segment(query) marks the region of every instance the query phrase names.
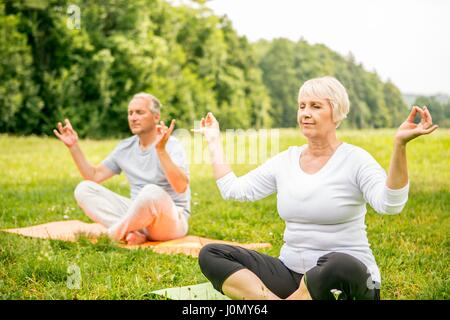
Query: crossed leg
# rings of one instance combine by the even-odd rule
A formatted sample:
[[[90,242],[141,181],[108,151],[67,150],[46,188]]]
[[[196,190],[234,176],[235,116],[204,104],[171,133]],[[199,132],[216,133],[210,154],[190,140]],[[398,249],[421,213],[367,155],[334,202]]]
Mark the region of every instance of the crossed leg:
[[[88,216],[93,220],[107,227],[109,236],[114,240],[119,241],[125,240],[129,244],[139,244],[148,240],[156,240],[163,241],[178,238],[183,236],[187,233],[188,227],[187,219],[180,208],[176,206],[170,196],[165,190],[158,186],[150,184],[143,187],[137,196],[133,201],[125,197],[121,196],[102,186],[92,181],[83,181],[76,188],[74,194],[79,205]]]

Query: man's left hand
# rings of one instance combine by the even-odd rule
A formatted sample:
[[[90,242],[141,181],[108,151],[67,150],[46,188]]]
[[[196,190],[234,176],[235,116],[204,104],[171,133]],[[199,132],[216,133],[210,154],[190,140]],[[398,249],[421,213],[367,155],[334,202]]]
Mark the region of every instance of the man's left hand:
[[[165,147],[168,140],[175,126],[175,122],[174,118],[171,122],[169,129],[162,120],[161,122],[160,120],[160,124],[156,126],[157,131],[156,142],[156,146],[157,151],[161,151],[165,150]]]

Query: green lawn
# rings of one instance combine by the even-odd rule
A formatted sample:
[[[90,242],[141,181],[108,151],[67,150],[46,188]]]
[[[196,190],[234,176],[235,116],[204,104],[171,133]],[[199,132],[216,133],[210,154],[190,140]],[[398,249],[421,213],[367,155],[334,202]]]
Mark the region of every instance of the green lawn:
[[[205,282],[195,258],[182,255],[164,255],[145,250],[131,250],[121,249],[104,237],[95,245],[84,239],[76,243],[71,243],[24,238],[16,235],[0,233],[0,299],[148,299],[150,291],[168,287],[189,285]],[[411,184],[409,201],[401,215],[381,217],[370,208],[366,219],[369,240],[383,276],[382,299],[450,299],[450,245],[449,241],[450,221],[450,130],[439,129],[435,134],[414,140],[408,146],[408,162]],[[36,137],[13,137],[0,134],[0,228],[21,227],[69,218],[90,221],[76,205],[73,196],[73,189],[81,179],[65,147],[57,139]],[[282,244],[283,223],[276,213],[276,196],[254,203],[225,202],[221,198],[213,180],[211,167],[206,164],[191,164],[192,214],[189,233],[207,237],[244,242],[271,242],[274,248],[261,251],[276,257]],[[387,169],[392,148],[393,129],[376,131],[338,131],[342,140],[362,147],[368,151]],[[92,164],[101,161],[116,144],[116,140],[96,141],[86,140],[79,143]],[[298,130],[281,130],[280,151],[291,145],[301,144],[306,141],[298,136]],[[69,289],[67,285],[68,267],[74,263],[81,269],[81,289]],[[123,195],[128,195],[129,190],[125,179],[122,175],[107,182],[106,186]],[[232,165],[237,174],[245,173],[256,165]]]

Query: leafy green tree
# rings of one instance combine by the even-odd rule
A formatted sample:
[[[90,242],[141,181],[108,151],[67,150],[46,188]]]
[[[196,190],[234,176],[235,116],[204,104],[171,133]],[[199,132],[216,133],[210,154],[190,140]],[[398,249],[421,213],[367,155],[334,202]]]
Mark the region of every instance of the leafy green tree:
[[[296,42],[284,39],[251,43],[244,37],[239,36],[227,16],[217,16],[200,0],[183,5],[174,5],[164,0],[137,0],[130,2],[120,0],[100,1],[78,0],[37,0],[19,1],[5,0],[0,5],[0,131],[21,134],[50,134],[58,121],[69,118],[81,137],[114,137],[130,135],[125,115],[127,106],[134,93],[145,91],[156,95],[163,104],[163,120],[177,119],[177,127],[192,128],[194,122],[210,110],[220,118],[222,128],[296,127],[297,94],[300,86],[306,79],[332,74],[347,87],[351,103],[351,112],[343,127],[381,127],[398,125],[406,108],[399,91],[391,82],[383,83],[375,73],[366,71],[350,54],[345,58],[321,44],[312,45],[302,39]],[[78,5],[81,13],[80,28],[68,28],[68,5]],[[437,118],[449,117],[444,109]]]
[[[38,87],[33,80],[33,74],[31,70],[33,61],[31,48],[27,44],[27,38],[25,34],[19,32],[18,27],[21,19],[17,16],[5,14],[5,5],[0,3],[0,112],[0,131],[5,132],[16,132],[22,130],[26,133],[32,133],[31,129],[36,126],[36,120],[43,107],[43,102],[38,93]]]
[[[312,78],[330,75],[335,77],[342,82],[348,92],[351,106],[347,121],[342,122],[342,127],[357,128],[371,127],[376,128],[397,126],[405,115],[406,106],[400,92],[391,82],[383,83],[376,73],[366,71],[362,66],[356,62],[354,57],[351,53],[345,58],[321,44],[311,45],[303,39],[295,42],[285,39],[276,39],[271,42],[261,41],[255,44],[263,75],[264,83],[268,89],[272,103],[271,113],[275,126],[286,127],[296,126],[296,102],[298,89],[304,81]]]

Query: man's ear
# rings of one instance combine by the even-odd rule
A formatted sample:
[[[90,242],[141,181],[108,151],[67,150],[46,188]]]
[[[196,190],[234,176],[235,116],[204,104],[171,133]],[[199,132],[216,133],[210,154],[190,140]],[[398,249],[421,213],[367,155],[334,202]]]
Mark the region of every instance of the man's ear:
[[[155,122],[159,124],[160,119],[160,115],[161,114],[158,113],[154,114],[154,116]]]

